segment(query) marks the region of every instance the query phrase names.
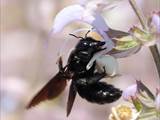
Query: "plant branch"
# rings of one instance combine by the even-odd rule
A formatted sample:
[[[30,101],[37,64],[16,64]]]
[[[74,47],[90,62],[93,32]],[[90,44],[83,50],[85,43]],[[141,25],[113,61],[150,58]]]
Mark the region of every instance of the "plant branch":
[[[144,18],[144,15],[143,14],[137,5],[135,1],[136,0],[129,0],[129,2],[134,11],[138,18],[141,24],[143,29],[146,30],[148,29],[146,22]],[[150,46],[149,48],[151,52],[156,66],[159,77],[160,79],[160,55],[158,50],[157,45],[152,45],[154,46]],[[158,81],[159,82],[160,84],[160,81]]]
[[[153,57],[155,63],[157,68],[157,71],[160,79],[160,55],[158,50],[157,45],[154,45],[149,47]],[[159,82],[160,84],[160,81]]]
[[[136,0],[129,0],[129,2],[131,6],[138,18],[144,30],[147,30],[146,21],[145,21],[143,13],[141,11],[137,5],[135,1]]]

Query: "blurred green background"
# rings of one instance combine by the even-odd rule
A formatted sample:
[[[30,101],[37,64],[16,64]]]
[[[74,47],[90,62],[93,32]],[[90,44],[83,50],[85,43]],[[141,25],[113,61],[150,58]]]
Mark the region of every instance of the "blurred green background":
[[[36,120],[34,119],[43,120],[62,120],[66,119],[70,120],[107,120],[110,112],[110,107],[123,102],[120,99],[118,102],[103,106],[89,103],[78,96],[77,97],[70,116],[66,118],[66,105],[68,93],[68,86],[66,89],[57,99],[49,102],[45,102],[34,108],[29,110],[24,109],[26,105],[33,96],[57,71],[57,67],[56,63],[59,51],[65,39],[70,39],[67,34],[82,25],[79,23],[73,24],[65,28],[63,32],[51,37],[47,42],[48,34],[54,20],[54,16],[63,8],[68,5],[79,2],[81,0],[1,0],[0,6],[1,12],[0,22],[1,46],[1,55],[0,59],[1,73],[0,97],[1,107],[0,105],[1,113],[1,120]],[[143,47],[140,52],[130,57],[118,60],[119,64],[119,72],[125,76],[115,79],[107,79],[106,81],[111,82],[116,86],[123,89],[135,82],[133,78],[140,79],[144,81],[155,93],[156,81],[158,78],[152,57],[147,47]],[[138,24],[138,20],[130,6],[127,0],[123,0],[117,4],[117,7],[113,9],[105,11],[104,16],[109,26],[115,29],[126,31],[131,27]],[[160,10],[160,0],[137,0],[138,5],[142,8],[146,17],[148,17],[153,11]],[[64,54],[74,47],[76,41],[71,41],[67,46]]]

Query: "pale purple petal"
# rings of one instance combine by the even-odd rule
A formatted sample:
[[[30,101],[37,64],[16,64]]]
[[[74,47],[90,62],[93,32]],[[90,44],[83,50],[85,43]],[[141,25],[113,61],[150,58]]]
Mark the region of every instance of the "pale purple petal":
[[[85,6],[88,0],[77,0],[78,4],[83,5],[81,6]]]
[[[81,29],[77,29],[71,32],[71,34],[75,34],[74,35],[81,32],[88,32],[89,30],[94,31],[94,30],[87,28],[79,28]]]
[[[91,10],[92,11],[97,12],[101,12],[105,10],[113,9],[115,6],[113,2],[114,1],[100,0],[91,0],[93,1],[89,1],[88,4],[86,1],[87,5],[86,3],[86,8]]]
[[[93,25],[99,33],[103,36],[104,33],[102,33],[109,30],[109,28],[104,19],[99,13],[95,13],[94,17],[96,18],[92,21],[91,25],[92,23],[92,27]],[[105,34],[106,36],[106,33]]]
[[[77,5],[72,5],[65,8],[58,13],[55,19],[54,24],[52,30],[55,33],[59,32],[68,24],[74,21],[80,21],[85,22],[91,25],[96,28],[99,33],[102,34],[104,34],[101,32],[108,31],[108,27],[104,19],[98,12],[94,12],[87,9],[86,7],[86,10],[83,6],[76,4]]]
[[[160,33],[160,12],[156,12],[158,13],[154,12],[152,18],[152,22],[151,23],[155,26],[158,33]]]
[[[99,33],[103,38],[105,42],[106,40],[106,45],[108,46],[106,46],[109,52],[112,48],[113,50],[114,44],[107,34],[106,33],[107,30],[108,32],[109,28],[106,22],[103,17],[102,17],[100,13],[103,9],[104,7],[105,9],[105,6],[109,5],[105,3],[104,0],[101,0],[97,2],[96,1],[92,2],[90,2],[90,5],[89,3],[87,7],[86,5],[86,10],[84,16],[83,15],[83,20],[93,26],[93,28],[95,28],[97,33]],[[87,21],[90,19],[87,19],[85,18],[88,18],[89,15],[90,17],[91,18],[92,15],[93,19],[91,19],[90,20],[91,21]]]
[[[113,41],[112,41],[106,33],[107,30],[108,32],[109,28],[104,19],[99,13],[94,13],[94,16],[92,16],[94,19],[87,19],[83,18],[83,20],[92,25],[96,30],[103,38],[106,43],[107,51],[106,49],[107,52],[105,53],[107,53],[111,50],[113,49],[114,45]],[[91,16],[89,17],[91,18]],[[91,21],[88,21],[89,20]]]
[[[62,31],[63,28],[70,23],[77,20],[81,20],[82,18],[82,16],[85,10],[84,7],[81,6],[81,5],[75,4],[77,5],[72,5],[65,8],[60,11],[56,16],[55,21],[54,19],[54,24],[52,30],[53,33],[56,33]]]
[[[51,35],[52,33],[56,33],[62,31],[63,28],[70,23],[75,21],[79,21],[87,23],[93,26],[96,30],[103,38],[106,42],[107,48],[109,52],[112,48],[113,48],[114,44],[112,41],[105,32],[108,31],[109,28],[104,19],[100,14],[100,13],[89,8],[85,7],[81,5],[76,4],[65,8],[58,13],[55,19],[54,24],[51,31]]]
[[[108,4],[106,1],[107,0],[93,0],[89,2],[88,3],[86,6],[86,8],[92,11],[96,12],[99,11],[97,12],[102,12],[103,10]]]
[[[103,18],[100,14],[96,13],[93,12],[84,8],[83,6],[79,5],[73,5],[69,6],[60,11],[57,15],[55,19],[54,24],[52,30],[55,33],[59,32],[67,25],[72,22],[76,21],[80,21],[85,22],[91,25],[96,28],[98,32],[102,33],[102,31],[107,31],[108,29],[108,27],[105,22]]]
[[[159,89],[155,100],[156,108],[156,109],[160,111],[160,89]]]
[[[86,13],[88,13],[94,17],[93,21],[87,22],[90,24],[95,28],[100,35],[102,35],[102,37],[106,40],[110,38],[103,32],[110,30],[109,29],[109,28],[106,22],[103,17],[102,17],[100,13],[104,10],[103,9],[111,5],[105,0],[100,0],[96,1],[98,0],[94,0],[89,2],[88,3],[86,6]]]
[[[132,85],[125,89],[122,94],[123,99],[127,101],[131,100],[131,98],[136,98],[137,96],[136,97],[137,93],[137,84],[133,84],[135,85]]]
[[[106,42],[105,46],[107,49],[97,54],[101,55],[99,56],[106,54],[113,49],[114,45],[114,42],[110,39],[106,33],[109,29],[109,28],[104,19],[100,14],[99,12],[95,10],[95,11],[85,6],[80,5],[76,4],[77,5],[72,5],[68,7],[65,8],[58,13],[55,19],[53,27],[50,34],[55,33],[62,31],[63,28],[70,23],[75,21],[79,21],[87,23],[93,26],[94,29],[102,36],[104,41]],[[93,61],[94,62],[96,57],[93,56],[93,60],[92,58],[90,64],[91,65]],[[102,10],[102,6],[100,4],[100,6]]]

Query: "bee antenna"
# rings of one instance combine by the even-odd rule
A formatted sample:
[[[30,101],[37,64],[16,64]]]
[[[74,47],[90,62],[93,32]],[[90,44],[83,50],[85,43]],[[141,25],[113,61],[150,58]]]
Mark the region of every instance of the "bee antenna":
[[[83,37],[80,37],[70,33],[69,35],[74,36],[72,37],[84,39]]]
[[[92,31],[90,30],[89,29],[85,35],[85,38],[87,38],[87,35],[90,34],[88,33]]]

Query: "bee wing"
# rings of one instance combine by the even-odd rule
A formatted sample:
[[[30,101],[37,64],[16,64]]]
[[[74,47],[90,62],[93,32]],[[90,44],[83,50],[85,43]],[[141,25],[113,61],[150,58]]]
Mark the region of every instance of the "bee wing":
[[[52,99],[58,96],[65,88],[67,83],[67,79],[64,77],[63,77],[62,73],[59,72],[50,80],[49,81],[38,93],[34,96],[26,108],[28,109],[31,108],[31,107],[36,105],[43,101]]]
[[[70,87],[68,100],[67,103],[67,115],[68,117],[70,113],[75,99],[77,91],[74,83],[74,80],[72,80]]]

